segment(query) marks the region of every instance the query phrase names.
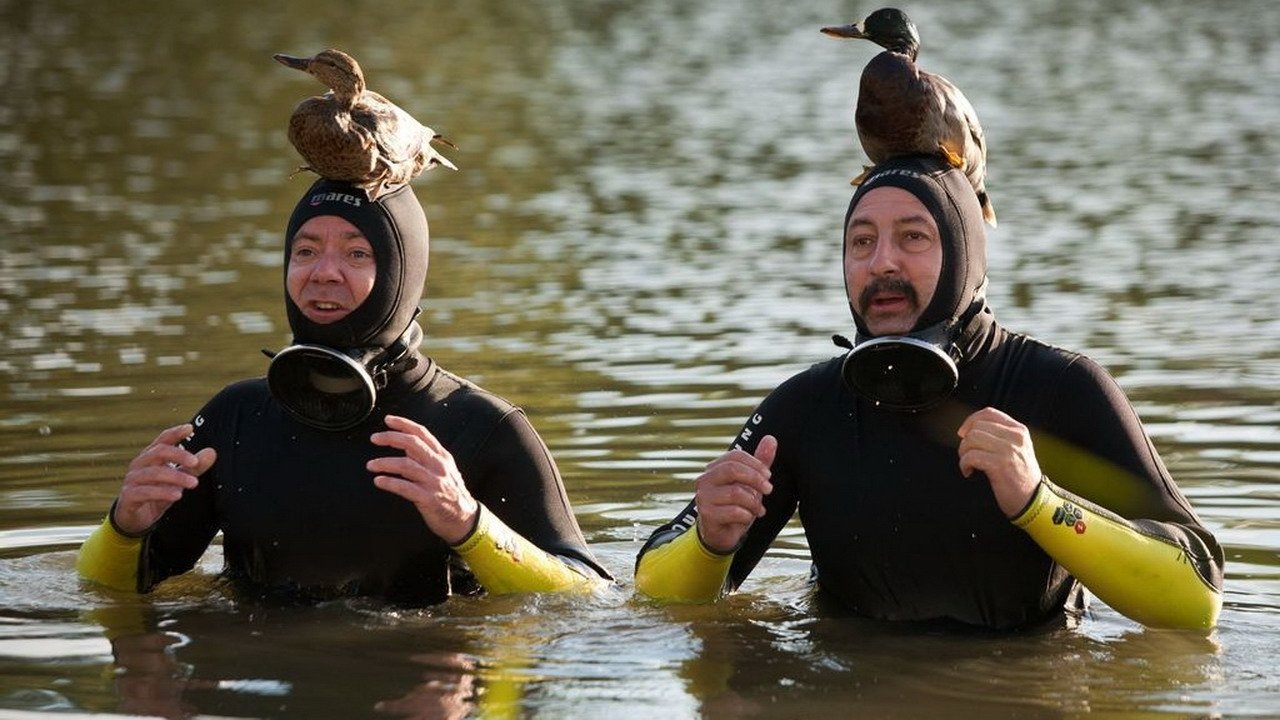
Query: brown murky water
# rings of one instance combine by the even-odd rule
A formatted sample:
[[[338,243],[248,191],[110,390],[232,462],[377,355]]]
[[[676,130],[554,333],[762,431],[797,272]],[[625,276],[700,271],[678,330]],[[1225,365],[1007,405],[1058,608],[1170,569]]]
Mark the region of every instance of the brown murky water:
[[[803,534],[790,528],[740,594],[714,607],[657,608],[630,597],[630,567],[641,540],[688,499],[691,477],[723,448],[756,401],[790,373],[835,353],[828,336],[848,329],[836,250],[848,181],[862,162],[850,126],[857,74],[874,49],[820,36],[818,26],[856,19],[874,7],[832,2],[424,2],[379,6],[318,1],[290,11],[246,3],[0,2],[0,658],[0,713],[260,717],[813,717],[825,712],[877,717],[1280,716],[1275,647],[1280,641],[1280,206],[1273,197],[1280,182],[1280,5],[1270,2],[952,2],[908,7],[925,37],[921,63],[956,80],[980,111],[992,146],[989,185],[1002,221],[991,242],[991,298],[1004,324],[1099,358],[1128,390],[1173,473],[1228,552],[1226,607],[1211,637],[1145,630],[1101,605],[1081,628],[1024,636],[940,636],[809,613]],[[284,345],[279,243],[287,211],[308,182],[282,132],[292,104],[320,86],[270,61],[273,51],[311,52],[331,44],[357,55],[373,86],[452,138],[461,173],[434,172],[415,185],[433,224],[433,258],[424,315],[434,358],[525,407],[557,457],[585,532],[621,586],[602,599],[530,597],[460,600],[412,614],[364,603],[246,612],[217,589],[215,547],[197,572],[145,598],[111,597],[78,586],[73,551],[110,504],[126,461],[161,428],[184,420],[225,382],[265,371],[259,348]]]

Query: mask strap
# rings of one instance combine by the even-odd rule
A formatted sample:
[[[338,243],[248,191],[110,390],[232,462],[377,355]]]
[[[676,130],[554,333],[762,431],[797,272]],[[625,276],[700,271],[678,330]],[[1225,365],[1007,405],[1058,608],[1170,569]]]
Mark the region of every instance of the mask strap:
[[[389,373],[408,369],[418,362],[410,353],[421,341],[422,333],[421,327],[416,323],[416,319],[421,312],[421,308],[417,308],[411,318],[408,326],[392,344],[368,362],[366,366],[376,388],[381,389],[385,387]]]

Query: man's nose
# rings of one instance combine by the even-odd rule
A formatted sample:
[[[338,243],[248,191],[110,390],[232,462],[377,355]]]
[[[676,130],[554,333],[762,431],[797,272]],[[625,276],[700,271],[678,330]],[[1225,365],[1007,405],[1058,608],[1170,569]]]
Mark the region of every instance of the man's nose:
[[[332,253],[322,253],[317,259],[312,271],[312,280],[319,282],[336,282],[341,281],[342,277],[339,258]]]
[[[889,274],[898,272],[900,259],[897,246],[890,237],[881,237],[877,242],[873,251],[869,265],[869,269],[872,274],[878,275]]]

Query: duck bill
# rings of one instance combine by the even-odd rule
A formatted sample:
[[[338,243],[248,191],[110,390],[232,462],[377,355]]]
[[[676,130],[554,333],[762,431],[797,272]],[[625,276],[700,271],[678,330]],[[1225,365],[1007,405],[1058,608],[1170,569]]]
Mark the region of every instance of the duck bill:
[[[273,55],[275,60],[288,67],[302,71],[307,71],[311,58],[304,58],[278,53]]]
[[[841,38],[862,39],[868,38],[859,23],[840,26],[830,26],[821,28],[821,32],[830,36]]]

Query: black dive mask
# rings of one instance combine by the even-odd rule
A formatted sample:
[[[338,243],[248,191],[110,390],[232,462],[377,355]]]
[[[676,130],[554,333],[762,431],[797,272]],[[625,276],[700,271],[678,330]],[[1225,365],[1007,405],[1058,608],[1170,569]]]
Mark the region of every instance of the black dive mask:
[[[293,417],[307,425],[324,430],[346,430],[358,424],[370,415],[376,403],[378,390],[385,387],[388,373],[404,369],[417,359],[411,351],[421,342],[422,330],[416,322],[412,323],[388,348],[370,347],[341,350],[318,344],[295,344],[272,355],[267,374],[268,387],[272,395]]]
[[[842,380],[856,393],[882,407],[892,410],[916,412],[933,407],[948,397],[958,385],[958,364],[962,352],[953,339],[955,326],[949,323],[941,323],[922,330],[902,335],[861,338],[851,347],[843,337],[836,342],[850,348],[842,364]]]

